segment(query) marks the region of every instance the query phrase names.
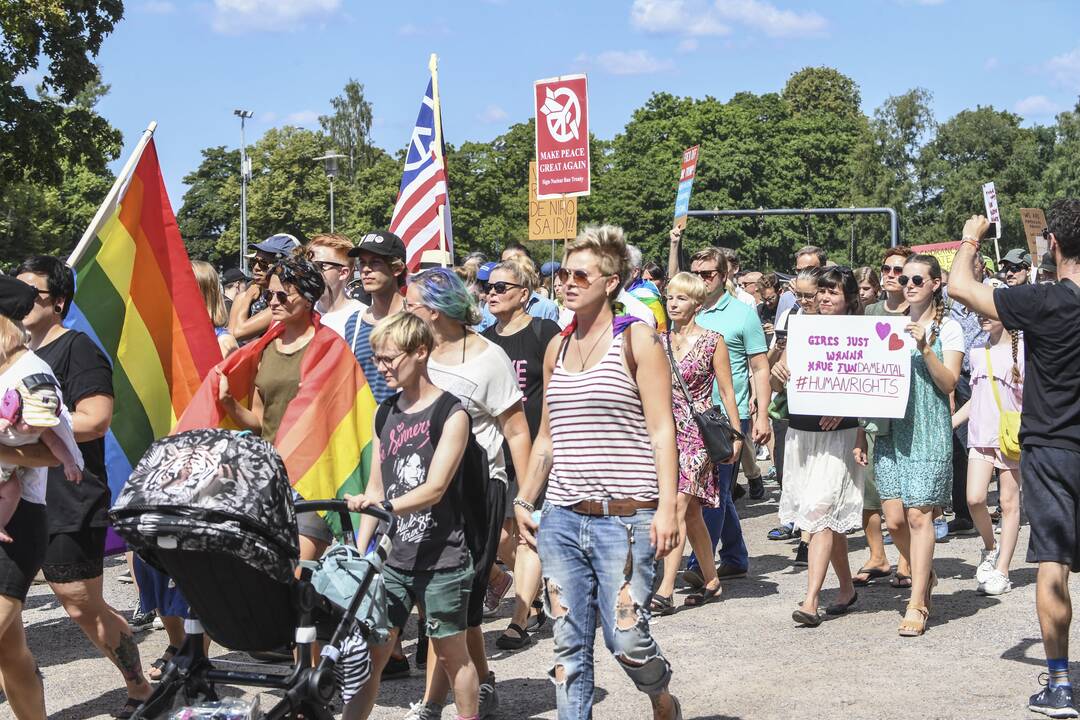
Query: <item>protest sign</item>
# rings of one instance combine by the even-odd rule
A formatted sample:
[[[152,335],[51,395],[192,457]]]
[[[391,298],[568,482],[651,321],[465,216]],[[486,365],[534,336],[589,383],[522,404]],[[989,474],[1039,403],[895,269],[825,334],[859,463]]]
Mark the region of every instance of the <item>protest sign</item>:
[[[699,153],[699,146],[696,145],[684,151],[682,158],[679,182],[675,208],[675,227],[685,228],[688,218],[689,204],[693,182],[696,175],[696,169]]]
[[[982,187],[984,198],[984,204],[986,212],[986,216],[990,222],[995,224],[996,239],[1001,237],[1001,220],[999,211],[995,186],[993,182],[987,182]]]
[[[914,246],[910,249],[916,253],[934,256],[938,261],[943,271],[950,271],[956,253],[961,246],[961,242],[946,242]]]
[[[572,238],[577,235],[577,200],[573,197],[569,197],[546,200],[537,200],[536,162],[529,162],[529,240],[550,240]]]
[[[911,350],[915,348],[914,340],[904,329],[909,321],[905,317],[829,316],[799,314],[791,317],[788,324],[787,363],[790,373],[787,389],[788,408],[791,414],[873,418],[902,418],[906,414],[911,372]]]
[[[1037,266],[1041,258],[1041,254],[1038,241],[1042,236],[1042,232],[1047,226],[1045,215],[1042,209],[1032,208],[1021,208],[1020,213],[1029,251],[1033,257],[1033,263]]]
[[[581,74],[541,80],[534,82],[537,198],[541,200],[564,196],[581,196],[590,194],[590,169],[587,78]]]

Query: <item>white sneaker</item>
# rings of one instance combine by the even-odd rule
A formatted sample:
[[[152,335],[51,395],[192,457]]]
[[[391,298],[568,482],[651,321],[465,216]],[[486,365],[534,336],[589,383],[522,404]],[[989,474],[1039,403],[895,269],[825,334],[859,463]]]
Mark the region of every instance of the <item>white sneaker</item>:
[[[1011,591],[1012,587],[1010,579],[998,570],[994,569],[989,577],[978,586],[978,591],[983,594],[992,596],[1001,595]]]
[[[983,584],[988,580],[995,569],[999,554],[998,546],[995,543],[995,547],[991,550],[980,550],[980,562],[975,572],[976,579],[979,584]]]
[[[763,445],[759,447],[757,451],[756,458],[758,461],[762,461],[770,459],[768,447]]]

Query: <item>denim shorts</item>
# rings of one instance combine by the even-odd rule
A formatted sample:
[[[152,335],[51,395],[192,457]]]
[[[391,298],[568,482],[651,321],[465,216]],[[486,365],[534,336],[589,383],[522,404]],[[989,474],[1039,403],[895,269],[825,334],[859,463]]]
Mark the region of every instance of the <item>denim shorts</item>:
[[[466,630],[469,600],[474,573],[471,560],[461,567],[447,570],[409,572],[385,566],[383,574],[387,598],[388,618],[392,627],[403,629],[414,606],[419,606],[425,617],[427,636],[436,639],[450,637]]]

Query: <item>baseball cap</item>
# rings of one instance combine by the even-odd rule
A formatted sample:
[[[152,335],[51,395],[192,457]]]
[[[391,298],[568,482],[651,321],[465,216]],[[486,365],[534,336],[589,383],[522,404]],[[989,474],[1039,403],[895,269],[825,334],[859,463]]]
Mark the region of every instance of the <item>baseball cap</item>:
[[[1018,248],[1014,248],[1008,252],[1002,259],[1002,264],[1024,265],[1031,266],[1031,256],[1023,250]]]
[[[1056,261],[1052,253],[1046,252],[1042,257],[1040,264],[1038,269],[1043,272],[1052,273],[1056,274],[1057,270]]]
[[[540,273],[542,277],[549,277],[556,273],[561,268],[561,264],[557,261],[550,261],[544,263],[541,267]]]
[[[366,234],[359,242],[357,246],[348,252],[349,257],[356,257],[362,252],[368,252],[386,257],[390,257],[405,261],[406,257],[406,249],[402,240],[395,234],[387,230],[378,230]]]
[[[291,254],[294,249],[300,245],[299,241],[295,236],[285,233],[280,233],[271,236],[262,242],[250,246],[253,251],[261,251],[271,254],[281,256],[287,256]],[[246,256],[250,258],[255,256],[255,252],[251,252]]]
[[[228,285],[243,280],[250,280],[249,276],[239,268],[229,268],[222,274],[222,281],[223,285]]]
[[[477,271],[477,280],[481,282],[485,282],[489,280],[491,272],[499,264],[493,261],[482,264]]]

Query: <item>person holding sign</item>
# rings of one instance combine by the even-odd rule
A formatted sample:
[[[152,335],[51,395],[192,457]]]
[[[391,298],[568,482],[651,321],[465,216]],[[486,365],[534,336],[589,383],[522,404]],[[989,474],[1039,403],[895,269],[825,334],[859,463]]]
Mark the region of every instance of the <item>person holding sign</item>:
[[[863,468],[855,462],[854,451],[861,432],[857,418],[790,414],[785,447],[786,476],[779,507],[781,523],[792,523],[809,536],[807,592],[802,604],[792,614],[793,620],[801,626],[816,627],[823,621],[819,611],[819,594],[831,563],[841,585],[838,601],[825,609],[827,615],[844,615],[858,599],[849,565],[846,532],[862,526],[863,490]],[[817,279],[818,310],[821,315],[846,315],[860,313],[858,284],[850,268],[826,269]],[[786,351],[772,369],[772,387],[776,392],[784,389],[790,377]]]
[[[932,566],[935,538],[932,518],[935,508],[949,504],[952,484],[952,457],[950,395],[956,387],[964,354],[964,335],[959,323],[945,315],[946,308],[942,295],[942,271],[934,256],[916,254],[908,257],[896,282],[903,288],[910,321],[905,329],[917,343],[911,361],[911,382],[905,418],[892,420],[889,434],[878,436],[874,450],[875,476],[887,525],[896,546],[911,568],[911,596],[898,633],[905,637],[922,635],[925,631],[931,605],[931,590],[936,581]],[[867,465],[866,441],[862,436],[855,452],[859,464]]]
[[[1028,561],[1038,563],[1036,602],[1048,672],[1047,686],[1029,698],[1028,709],[1056,718],[1077,717],[1069,675],[1069,633],[1072,615],[1069,581],[1069,571],[1080,571],[1080,535],[1077,528],[1080,515],[1080,483],[1076,470],[1080,462],[1080,375],[1075,366],[1080,352],[1080,286],[1080,198],[1057,199],[1048,209],[1045,238],[1053,255],[1059,282],[993,289],[978,282],[969,267],[990,227],[987,218],[975,215],[965,223],[952,277],[951,295],[978,313],[1001,320],[1007,330],[1023,330],[1026,341],[1025,358],[1027,362],[1022,417],[1019,440],[1023,449],[1021,463],[1030,527]]]

